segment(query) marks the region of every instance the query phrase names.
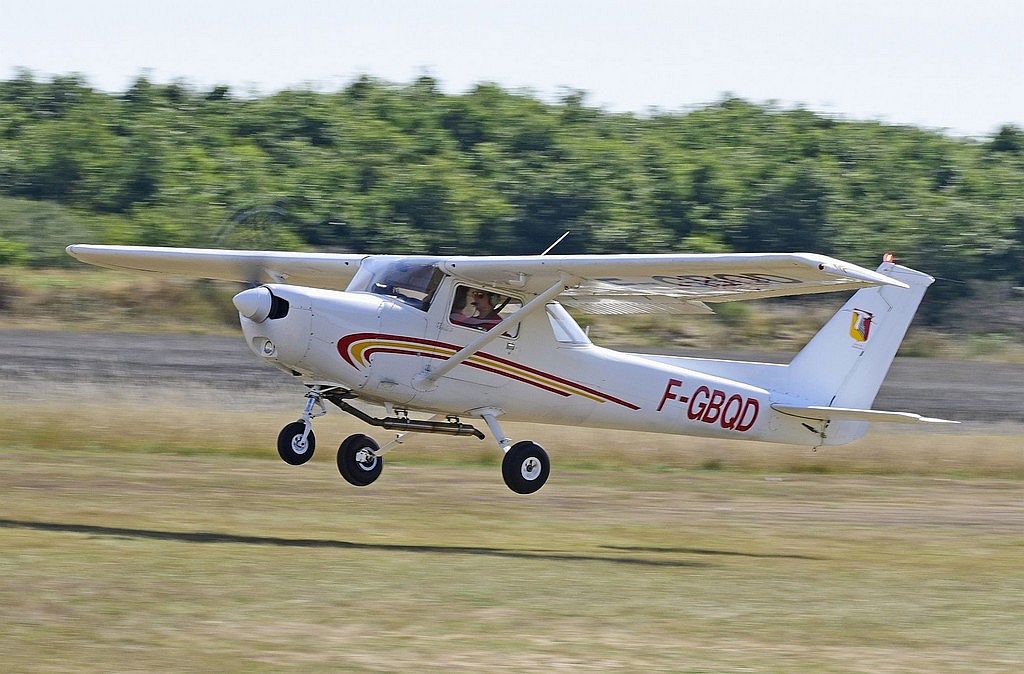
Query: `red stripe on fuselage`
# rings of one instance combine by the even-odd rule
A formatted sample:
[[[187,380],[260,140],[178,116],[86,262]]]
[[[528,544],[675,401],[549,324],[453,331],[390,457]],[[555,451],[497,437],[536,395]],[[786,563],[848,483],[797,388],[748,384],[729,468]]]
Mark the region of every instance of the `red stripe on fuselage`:
[[[474,354],[480,358],[490,360],[513,368],[517,368],[539,376],[546,377],[559,383],[574,387],[603,399],[623,406],[632,410],[640,410],[639,406],[562,377],[480,351]],[[448,343],[409,336],[391,335],[376,333],[357,333],[341,338],[337,344],[339,353],[352,367],[357,367],[351,358],[347,348],[355,342],[363,340],[390,340],[443,348],[458,351],[461,347]],[[529,380],[506,372],[485,367],[481,364],[466,360],[463,364],[521,381],[555,393],[566,396],[571,395]],[[395,349],[368,347],[367,357],[374,352],[410,353]],[[417,351],[419,355],[440,359],[448,358],[439,354]]]
[[[464,364],[470,367],[507,377],[548,391],[566,397],[572,395],[567,392],[558,390],[540,383],[482,364],[473,362],[465,361]],[[403,355],[418,355],[434,359],[445,360],[448,356],[427,352],[417,352],[414,354],[407,350],[389,347],[369,347],[364,352],[368,360],[371,356],[377,353],[391,353]]]

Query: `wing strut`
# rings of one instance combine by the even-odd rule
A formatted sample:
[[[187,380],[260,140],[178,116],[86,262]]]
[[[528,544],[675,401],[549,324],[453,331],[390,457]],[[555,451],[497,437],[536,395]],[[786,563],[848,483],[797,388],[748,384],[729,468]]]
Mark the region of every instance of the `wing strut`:
[[[511,325],[516,323],[545,305],[565,290],[568,276],[562,271],[557,282],[525,304],[521,309],[506,317],[502,321],[461,349],[450,358],[443,362],[435,369],[430,369],[429,365],[414,378],[414,384],[419,387],[426,388],[432,387],[436,381],[472,355],[497,338]]]

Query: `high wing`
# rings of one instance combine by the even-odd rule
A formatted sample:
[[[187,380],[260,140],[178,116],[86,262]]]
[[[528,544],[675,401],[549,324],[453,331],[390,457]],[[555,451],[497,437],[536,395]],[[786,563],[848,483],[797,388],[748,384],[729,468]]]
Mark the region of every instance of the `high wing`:
[[[350,254],[310,253],[128,246],[108,246],[76,244],[68,247],[67,252],[80,261],[108,268],[159,272],[195,278],[203,278],[251,283],[286,283],[331,289],[344,289],[355,274],[366,255]]]
[[[441,263],[445,271],[469,281],[504,289],[538,293],[557,281],[562,273],[570,277],[569,288],[558,297],[561,303],[587,313],[606,314],[669,313],[709,313],[708,303],[838,291],[887,284],[906,289],[906,284],[877,272],[832,258],[808,253],[768,254],[687,254],[452,257]]]
[[[708,303],[837,291],[880,285],[906,286],[901,282],[874,271],[825,256],[805,253],[773,254],[725,254],[587,255],[541,256],[464,256],[431,258],[445,271],[467,281],[512,292],[540,294],[564,277],[568,288],[558,296],[561,304],[592,314],[711,313]],[[66,251],[80,261],[109,268],[159,272],[191,277],[254,283],[283,283],[343,290],[368,256],[357,254],[307,253],[74,244]],[[380,256],[397,259],[402,256]]]

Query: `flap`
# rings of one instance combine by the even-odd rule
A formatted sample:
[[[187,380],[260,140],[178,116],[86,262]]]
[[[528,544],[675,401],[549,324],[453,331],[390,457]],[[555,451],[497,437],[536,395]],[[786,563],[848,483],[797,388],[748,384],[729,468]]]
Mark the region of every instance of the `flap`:
[[[708,305],[700,301],[664,296],[629,295],[615,296],[600,296],[582,295],[566,292],[560,297],[559,302],[564,305],[586,314],[595,315],[631,315],[654,314],[713,314],[714,312]]]

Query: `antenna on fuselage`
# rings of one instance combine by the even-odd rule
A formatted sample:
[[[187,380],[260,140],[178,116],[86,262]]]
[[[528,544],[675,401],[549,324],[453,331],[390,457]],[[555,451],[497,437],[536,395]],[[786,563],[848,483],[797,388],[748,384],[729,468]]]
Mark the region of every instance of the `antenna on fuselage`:
[[[554,248],[563,240],[568,236],[571,230],[566,230],[563,234],[546,249],[539,255],[543,256],[547,254]]]

